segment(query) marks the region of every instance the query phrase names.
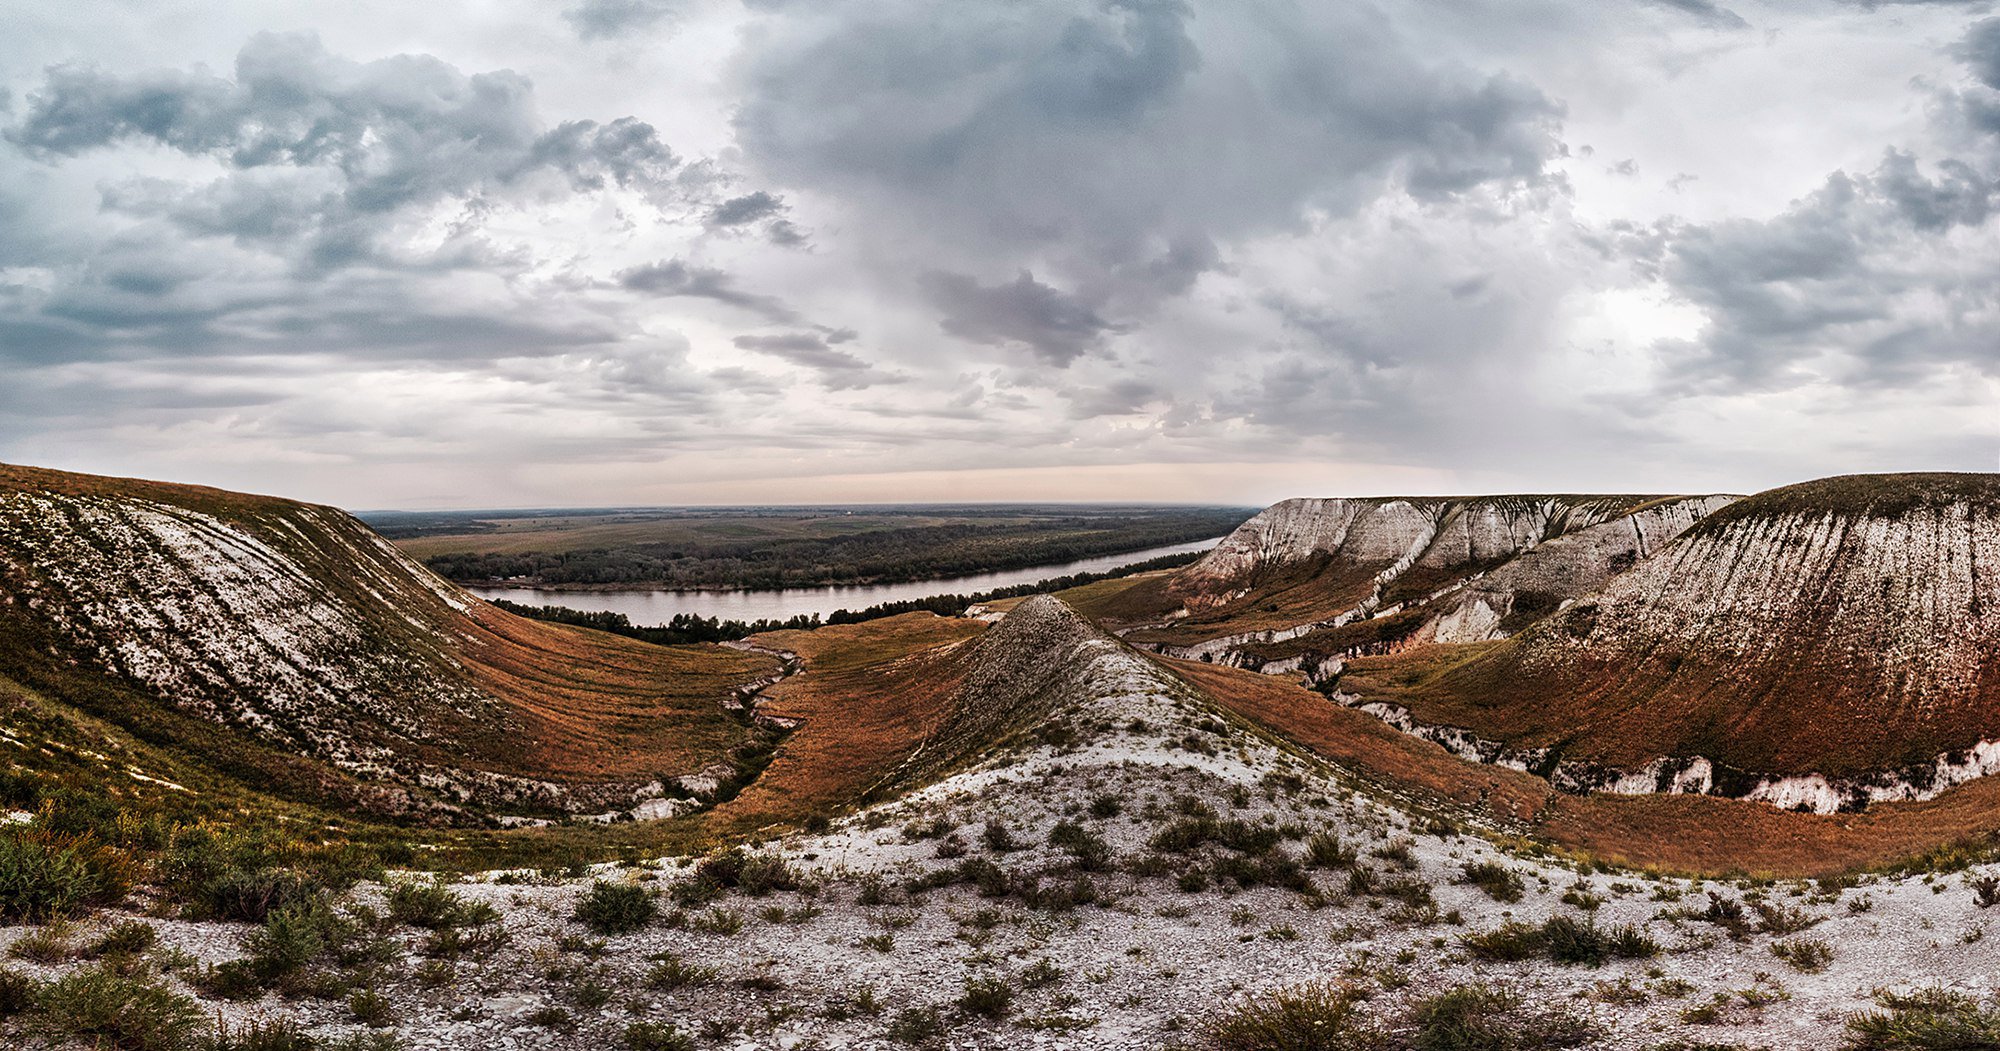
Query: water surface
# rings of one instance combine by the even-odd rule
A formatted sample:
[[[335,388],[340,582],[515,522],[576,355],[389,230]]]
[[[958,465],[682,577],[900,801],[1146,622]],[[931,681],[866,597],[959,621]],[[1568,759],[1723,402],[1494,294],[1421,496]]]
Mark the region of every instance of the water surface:
[[[703,591],[571,591],[516,587],[474,587],[467,589],[485,599],[501,599],[529,605],[554,605],[583,610],[624,613],[635,626],[662,625],[680,612],[729,620],[788,619],[799,614],[817,614],[823,618],[839,609],[857,610],[882,603],[949,594],[972,594],[1084,572],[1101,572],[1168,555],[1208,550],[1222,538],[1216,538],[1016,570],[895,584],[844,585],[766,590]]]

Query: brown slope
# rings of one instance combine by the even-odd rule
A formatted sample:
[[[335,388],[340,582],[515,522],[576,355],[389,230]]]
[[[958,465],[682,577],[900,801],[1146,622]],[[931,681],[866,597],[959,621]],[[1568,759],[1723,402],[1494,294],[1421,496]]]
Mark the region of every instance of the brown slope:
[[[1612,584],[1507,643],[1463,653],[1428,651],[1354,664],[1341,688],[1362,698],[1402,704],[1422,722],[1461,726],[1522,748],[1555,747],[1568,757],[1628,768],[1662,756],[1707,757],[1746,784],[1757,776],[1855,778],[1907,768],[2000,736],[2000,479],[1990,475],[1923,474],[1839,477],[1772,490],[1724,508]]]
[[[448,802],[598,808],[658,778],[694,772],[715,761],[747,732],[721,708],[735,687],[775,670],[771,658],[712,647],[668,649],[592,632],[524,620],[489,607],[424,570],[350,516],[331,508],[217,490],[0,465],[0,614],[6,674],[32,684],[57,684],[88,701],[98,693],[76,674],[79,667],[119,683],[124,692],[233,729],[261,747],[323,759],[350,776],[390,782]],[[121,703],[127,722],[144,714]]]
[[[1991,845],[2000,834],[2000,778],[1983,778],[1924,801],[1884,803],[1859,814],[1810,814],[1776,809],[1762,804],[1707,796],[1570,794],[1556,792],[1542,779],[1515,770],[1465,761],[1432,743],[1403,734],[1282,678],[1195,662],[1166,661],[1176,673],[1228,709],[1278,733],[1364,779],[1420,801],[1488,819],[1556,848],[1579,851],[1622,865],[1704,876],[1747,874],[1784,878],[1828,875],[1893,865],[1957,844]]]

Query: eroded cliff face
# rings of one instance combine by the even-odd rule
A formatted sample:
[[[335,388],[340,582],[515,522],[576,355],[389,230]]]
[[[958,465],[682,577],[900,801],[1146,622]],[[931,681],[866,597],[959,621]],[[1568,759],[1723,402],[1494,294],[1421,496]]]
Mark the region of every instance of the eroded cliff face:
[[[1638,770],[1663,759],[1684,765],[1698,760],[1717,771],[1696,789],[1824,811],[1878,799],[1915,798],[1988,771],[2000,727],[2000,480],[1991,475],[1895,475],[1834,478],[1773,490],[1720,509],[1658,553],[1499,648],[1442,670],[1411,691],[1384,691],[1374,670],[1343,682],[1363,699],[1401,704],[1420,723],[1457,727],[1517,750],[1556,749],[1569,760],[1617,770]]]
[[[1468,581],[1465,586],[1437,599],[1429,621],[1411,637],[1411,642],[1465,643],[1502,638],[1566,603],[1601,590],[1618,574],[1639,565],[1704,518],[1739,498],[1732,496],[1714,495],[1665,499],[1646,504],[1629,513],[1555,537]]]
[[[310,757],[364,779],[390,781],[447,809],[463,803],[592,810],[644,797],[685,792],[661,776],[712,766],[745,730],[720,709],[735,681],[753,681],[773,661],[753,654],[717,653],[700,699],[670,697],[673,677],[700,661],[622,640],[521,620],[479,602],[412,561],[349,515],[331,508],[188,487],[98,478],[0,465],[0,628],[14,637],[0,673],[30,678],[52,667],[91,667],[124,688],[285,753]],[[669,748],[643,763],[607,762],[576,754],[601,717],[632,725],[676,704],[697,749]],[[626,741],[638,748],[658,745],[669,729],[663,720],[647,738]]]
[[[1533,549],[1544,542],[1620,516],[1657,498],[1638,496],[1501,496],[1466,498],[1368,498],[1292,499],[1274,505],[1244,524],[1176,578],[1174,588],[1195,610],[1221,605],[1242,596],[1262,578],[1285,568],[1319,560],[1372,569],[1387,583],[1406,575],[1444,577],[1464,568],[1490,566]]]
[[[1133,641],[1163,654],[1279,673],[1303,672],[1311,682],[1337,674],[1348,657],[1395,652],[1414,645],[1479,641],[1505,637],[1637,563],[1734,497],[1504,496],[1500,497],[1286,501],[1252,520],[1172,582],[1193,615],[1168,630],[1136,632]]]

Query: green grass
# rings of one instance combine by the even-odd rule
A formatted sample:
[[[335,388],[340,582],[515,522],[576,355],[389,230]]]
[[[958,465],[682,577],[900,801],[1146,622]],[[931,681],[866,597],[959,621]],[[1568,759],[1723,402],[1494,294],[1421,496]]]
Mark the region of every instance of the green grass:
[[[1877,991],[1876,998],[1882,1010],[1857,1013],[1847,1020],[1847,1039],[1842,1051],[1986,1051],[2000,1047],[2000,1012],[1964,994],[1937,986],[1905,994]]]
[[[50,1040],[75,1040],[118,1051],[185,1051],[206,1020],[203,1013],[193,1000],[145,977],[124,975],[108,965],[67,974],[44,987],[37,996],[30,1028]]]

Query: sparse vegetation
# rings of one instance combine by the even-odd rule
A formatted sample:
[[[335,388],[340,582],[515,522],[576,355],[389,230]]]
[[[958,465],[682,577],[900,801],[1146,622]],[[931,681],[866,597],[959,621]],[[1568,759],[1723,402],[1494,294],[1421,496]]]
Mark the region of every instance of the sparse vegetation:
[[[656,916],[658,906],[652,893],[642,886],[598,880],[593,882],[589,890],[578,903],[575,918],[597,933],[609,936],[629,934],[646,926]]]
[[[1521,901],[1525,891],[1524,883],[1518,873],[1504,866],[1491,862],[1466,863],[1463,872],[1463,881],[1479,887],[1490,897],[1497,901],[1508,903]]]

